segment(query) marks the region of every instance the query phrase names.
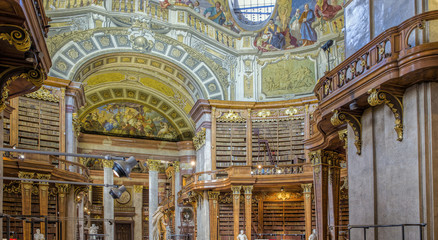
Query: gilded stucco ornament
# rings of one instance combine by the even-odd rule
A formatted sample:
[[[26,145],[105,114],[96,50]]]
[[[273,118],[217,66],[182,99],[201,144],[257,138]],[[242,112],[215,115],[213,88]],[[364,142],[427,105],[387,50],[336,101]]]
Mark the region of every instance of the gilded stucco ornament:
[[[342,130],[338,131],[339,136],[340,140],[344,142],[344,149],[347,149],[348,147],[348,133],[347,129]]]
[[[161,161],[159,160],[153,160],[149,159],[148,161],[148,165],[149,171],[159,171]]]
[[[61,194],[65,194],[69,192],[71,185],[69,184],[65,184],[57,183],[55,184],[58,190],[58,193]]]
[[[360,155],[361,153],[361,123],[360,121],[361,117],[346,112],[342,112],[337,110],[333,110],[333,115],[331,119],[331,122],[333,126],[338,126],[347,123],[352,127],[355,137],[355,145],[357,149],[357,154]]]
[[[268,110],[265,109],[260,111],[257,113],[258,118],[259,117],[265,118],[270,116],[271,114],[272,113]]]
[[[201,128],[201,130],[197,132],[193,138],[193,143],[196,151],[200,149],[205,143],[206,137],[206,130],[205,128]]]
[[[218,121],[227,122],[242,122],[246,121],[246,119],[242,117],[241,117],[239,113],[232,111],[234,110],[230,110],[227,112],[222,113],[218,119]]]
[[[289,116],[293,116],[297,114],[298,113],[298,109],[294,107],[290,107],[285,110],[285,114]]]
[[[29,50],[31,46],[32,42],[31,42],[29,34],[26,30],[19,26],[6,24],[0,24],[0,40],[4,40],[8,42],[9,44],[14,46],[18,51],[25,52]]]
[[[43,87],[36,91],[25,95],[27,97],[38,99],[46,101],[55,102],[59,102],[59,96],[58,96],[52,92],[54,91],[47,88]]]
[[[384,103],[388,106],[393,113],[395,118],[395,125],[394,130],[396,131],[397,135],[397,139],[398,141],[402,141],[403,137],[403,106],[402,99],[401,97],[397,97],[390,93],[382,90],[372,89],[370,89],[367,93],[371,95],[368,98],[368,102],[371,106],[375,106],[380,105]]]

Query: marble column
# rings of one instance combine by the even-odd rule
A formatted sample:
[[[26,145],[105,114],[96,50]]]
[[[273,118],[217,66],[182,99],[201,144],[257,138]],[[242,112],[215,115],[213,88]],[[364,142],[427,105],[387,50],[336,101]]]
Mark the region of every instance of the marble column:
[[[197,213],[198,213],[197,209],[198,205],[198,201],[196,197],[189,199],[189,203],[190,203],[193,209],[194,215],[194,220],[193,218],[194,224],[194,234],[193,239],[195,240],[199,239],[197,237],[197,231],[198,227],[197,220],[198,220]]]
[[[160,162],[159,160],[148,160],[149,176],[149,239],[153,239],[153,235],[151,230],[153,229],[153,224],[152,222],[153,216],[158,207],[159,202],[158,204],[159,199],[158,194],[159,194],[158,185],[158,177]]]
[[[33,182],[31,181],[26,181],[22,180],[21,182],[22,204],[22,215],[31,215],[31,204],[32,186]],[[31,225],[30,223],[26,223],[26,221],[23,221],[23,239],[26,240],[30,240],[32,239],[31,234]],[[20,178],[24,178],[29,179],[34,177],[34,173],[30,172],[19,172],[18,177]]]
[[[48,199],[49,195],[48,191],[49,187],[49,183],[47,182],[39,182],[39,193],[40,215],[47,216],[48,214]],[[49,174],[40,174],[38,172],[36,178],[38,179],[49,180],[51,175]],[[45,235],[45,224],[43,221],[40,226],[41,233]]]
[[[329,176],[329,183],[328,187],[329,197],[329,212],[330,226],[339,226],[339,217],[340,201],[339,197],[340,193],[340,157],[334,157],[330,163]],[[339,229],[334,227],[330,229],[331,239],[338,239],[339,235]]]
[[[252,194],[253,186],[243,186],[244,193],[245,199],[245,233],[247,236],[248,240],[251,240],[252,218]]]
[[[218,240],[218,233],[219,235],[218,228],[218,197],[220,193],[221,192],[215,191],[208,191],[209,203],[210,214],[209,212],[210,219],[210,239],[213,240]]]
[[[232,186],[231,189],[233,193],[233,213],[234,225],[233,229],[234,235],[234,239],[237,239],[237,237],[239,233],[239,225],[240,207],[240,193],[242,186]]]
[[[180,234],[181,230],[180,227],[182,227],[181,218],[181,209],[179,205],[178,204],[178,192],[182,189],[181,180],[180,163],[181,162],[178,161],[174,162],[174,173],[175,191],[175,195],[174,202],[175,200],[174,206],[175,204],[175,211],[174,209],[175,215],[175,232],[176,234]]]
[[[134,239],[142,239],[143,234],[142,231],[142,227],[143,223],[142,219],[142,215],[143,193],[143,186],[141,185],[134,185],[133,208],[134,206],[135,211],[134,222]]]
[[[318,235],[318,239],[328,239],[328,172],[330,167],[330,163],[333,159],[338,157],[338,154],[335,152],[322,150],[318,150],[309,153],[310,160],[313,166],[314,181],[315,195],[315,204],[317,217],[316,224],[317,231]]]
[[[66,235],[67,227],[66,225],[67,223],[66,219],[67,215],[67,199],[70,188],[70,184],[56,184],[56,186],[58,190],[58,207],[59,217],[61,220],[62,227],[61,228],[61,233],[62,239],[66,239],[67,233]]]
[[[106,234],[105,239],[108,240],[113,240],[114,238],[114,230],[115,226],[114,217],[114,200],[110,194],[109,193],[111,189],[111,187],[104,187],[103,195],[104,213],[104,233]],[[104,184],[114,185],[114,177],[112,169],[114,162],[111,160],[105,160],[103,161],[104,173]]]
[[[69,192],[65,195],[67,196],[66,201],[66,216],[68,219],[68,221],[66,221],[66,238],[62,240],[76,240],[76,236],[77,232],[76,230],[77,218],[77,202],[75,198],[74,190]]]
[[[210,239],[210,220],[209,213],[210,215],[209,206],[208,192],[204,191],[196,194],[198,199],[197,202],[197,233],[197,238],[200,240],[206,239]]]
[[[77,153],[77,144],[76,135],[74,127],[74,123],[76,119],[75,119],[77,114],[74,113],[75,109],[75,98],[72,96],[66,96],[65,103],[66,101],[65,122],[65,142],[66,152],[69,153]],[[75,157],[67,156],[66,159],[70,161],[77,162],[77,158]],[[73,170],[75,169],[70,169]]]
[[[311,234],[312,230],[312,200],[311,196],[312,188],[312,183],[308,183],[310,184],[301,184],[301,186],[303,190],[304,200],[305,220],[305,239],[308,239]]]
[[[85,223],[83,219],[84,219],[84,199],[81,200],[81,201],[77,203],[77,213],[78,219],[79,231],[79,235],[77,239],[80,240],[84,240],[84,223]]]

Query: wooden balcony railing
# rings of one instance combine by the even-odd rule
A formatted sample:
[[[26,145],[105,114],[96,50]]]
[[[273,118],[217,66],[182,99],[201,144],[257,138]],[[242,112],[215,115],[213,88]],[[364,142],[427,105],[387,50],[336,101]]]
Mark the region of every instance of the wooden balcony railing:
[[[314,91],[321,105],[330,99],[337,98],[340,92],[346,91],[351,86],[357,83],[369,74],[375,74],[377,69],[390,63],[394,62],[410,53],[410,49],[420,45],[435,41],[426,36],[425,31],[431,21],[438,19],[438,11],[430,11],[416,16],[407,20],[398,26],[389,29],[378,36],[329,72],[325,76],[319,80],[314,89]]]
[[[251,174],[254,175],[280,175],[295,174],[299,174],[304,172],[304,163],[300,164],[296,164],[278,165],[277,166],[273,165],[261,166],[262,165],[257,166],[253,166],[251,169]]]

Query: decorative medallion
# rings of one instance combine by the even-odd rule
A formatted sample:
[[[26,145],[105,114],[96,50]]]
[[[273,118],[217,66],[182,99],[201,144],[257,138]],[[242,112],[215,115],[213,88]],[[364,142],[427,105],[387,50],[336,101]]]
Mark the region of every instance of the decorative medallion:
[[[247,120],[243,118],[242,118],[239,113],[234,112],[233,110],[229,110],[228,112],[224,112],[218,119],[219,121],[230,122],[242,122]]]

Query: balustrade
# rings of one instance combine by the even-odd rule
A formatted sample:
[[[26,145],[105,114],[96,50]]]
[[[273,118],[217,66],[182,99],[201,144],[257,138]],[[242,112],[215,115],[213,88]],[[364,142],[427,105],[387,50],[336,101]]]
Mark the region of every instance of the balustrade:
[[[299,174],[304,172],[304,164],[289,164],[287,165],[276,165],[278,166],[273,165],[269,165],[263,166],[261,165],[254,167],[251,168],[251,175],[276,175],[295,174]]]
[[[60,170],[72,172],[77,173],[81,175],[88,180],[89,176],[89,172],[88,168],[83,165],[82,164],[66,160],[53,156],[49,156],[49,163],[54,166],[58,169]]]

